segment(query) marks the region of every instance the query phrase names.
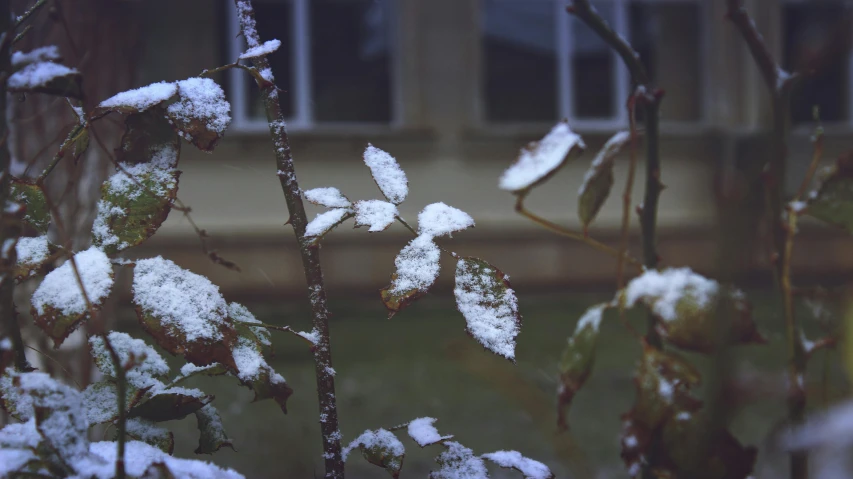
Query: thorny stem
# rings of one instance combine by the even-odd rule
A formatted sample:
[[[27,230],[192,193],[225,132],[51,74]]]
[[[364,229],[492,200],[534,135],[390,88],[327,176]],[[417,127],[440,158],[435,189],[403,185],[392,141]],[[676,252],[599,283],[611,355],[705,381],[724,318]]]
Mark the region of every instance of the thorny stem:
[[[727,0],[727,16],[743,37],[760,71],[772,98],[773,118],[772,141],[766,181],[769,222],[772,229],[772,254],[774,261],[776,282],[783,296],[782,304],[784,313],[789,365],[788,419],[792,425],[800,424],[805,417],[806,395],[802,380],[806,366],[806,355],[793,305],[793,291],[790,278],[790,262],[794,231],[796,227],[796,215],[789,209],[787,222],[783,222],[786,176],[787,136],[789,125],[789,103],[792,87],[797,75],[793,75],[782,69],[774,59],[745,8],[742,0]],[[791,452],[790,463],[790,478],[795,479],[806,479],[808,475],[808,455],[806,451]]]
[[[582,242],[599,251],[618,259],[623,255],[620,251],[591,238],[584,234],[561,226],[537,215],[529,210],[524,205],[525,194],[518,194],[515,206],[515,211],[530,220],[554,233]],[[629,255],[626,250],[624,253],[624,260],[630,264],[636,266],[641,273],[643,269],[642,263],[638,260]]]
[[[631,202],[636,166],[636,147],[637,135],[634,111],[635,102],[633,96],[629,101],[628,108],[630,140],[630,152],[628,173],[623,194],[623,206],[619,255],[617,267],[617,290],[621,290],[624,285],[624,256],[627,255],[628,247],[628,236],[630,224],[630,218]],[[624,308],[620,308],[620,315],[624,316]]]
[[[326,479],[344,479],[344,470],[336,401],[333,371],[329,329],[329,313],[326,302],[326,294],[321,267],[318,247],[310,245],[305,235],[307,220],[296,175],[284,118],[279,101],[278,92],[265,55],[251,59],[255,69],[263,75],[264,82],[257,81],[264,104],[275,151],[278,175],[290,216],[290,221],[299,246],[313,313],[313,329],[320,337],[313,351],[320,413],[325,419],[321,424]],[[243,36],[250,48],[261,44],[256,28],[253,8],[250,0],[234,0]]]

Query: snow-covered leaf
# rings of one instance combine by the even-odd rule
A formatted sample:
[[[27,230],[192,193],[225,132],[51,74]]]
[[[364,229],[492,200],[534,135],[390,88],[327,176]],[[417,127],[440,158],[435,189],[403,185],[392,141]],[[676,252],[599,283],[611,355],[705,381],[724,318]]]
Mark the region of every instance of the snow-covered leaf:
[[[381,299],[392,316],[426,293],[438,277],[439,269],[440,250],[430,235],[420,235],[411,241],[401,251],[395,259],[396,272],[391,276],[391,284],[381,291]]]
[[[405,455],[405,450],[403,445],[392,432],[381,428],[375,431],[367,430],[349,444],[343,451],[344,460],[352,449],[359,448],[364,458],[370,463],[384,468],[395,479],[399,477]]]
[[[96,217],[93,226],[93,243],[112,255],[130,247],[138,245],[153,235],[167,217],[177,194],[179,173],[175,168],[178,152],[169,145],[164,145],[161,150],[153,152],[150,162],[136,164],[122,163],[120,169],[103,183]]]
[[[839,157],[834,166],[824,173],[820,187],[810,195],[805,213],[813,217],[835,226],[845,229],[849,233],[853,233],[853,153]]]
[[[765,343],[751,316],[751,308],[742,292],[726,287],[721,287],[717,282],[692,272],[688,267],[662,270],[649,270],[629,283],[625,291],[626,306],[631,307],[639,302],[648,306],[657,318],[655,325],[660,335],[672,344],[686,350],[707,353],[714,351],[718,347],[719,333],[718,308],[723,307],[726,314],[731,318],[729,334],[727,340],[729,344]]]
[[[88,421],[90,425],[106,423],[115,421],[119,416],[117,398],[117,386],[113,380],[105,380],[91,384],[83,391],[84,407]],[[140,389],[128,384],[126,388],[125,407],[125,413],[136,406],[143,397],[147,389]]]
[[[400,167],[396,159],[386,152],[369,144],[364,153],[364,162],[370,169],[375,182],[385,197],[393,204],[398,205],[404,201],[408,194],[408,181],[405,173]]]
[[[6,478],[27,477],[27,473],[37,473],[49,467],[36,453],[46,451],[46,446],[35,425],[35,418],[23,423],[10,423],[0,430],[0,477]]]
[[[438,443],[445,440],[453,438],[453,435],[440,435],[434,425],[436,419],[429,417],[422,417],[411,421],[407,426],[407,431],[409,435],[420,447],[424,447]]]
[[[50,61],[37,61],[25,65],[10,76],[7,81],[8,91],[16,93],[42,93],[66,97],[82,99],[82,76],[78,70]]]
[[[230,350],[237,340],[237,333],[228,317],[228,307],[218,288],[206,278],[179,267],[174,262],[158,257],[136,261],[133,279],[133,301],[136,306],[137,315],[143,327],[157,342],[164,349],[172,354],[182,355],[190,362],[202,366],[218,362],[233,370],[237,370]]]
[[[332,187],[321,187],[304,191],[303,194],[307,201],[317,205],[329,208],[347,208],[351,206],[351,202],[346,196],[341,193],[339,189]]]
[[[128,414],[128,418],[143,418],[154,422],[158,422],[181,419],[197,411],[212,401],[215,397],[204,394],[201,390],[179,387],[172,387],[156,391],[147,399],[135,406]]]
[[[19,421],[26,421],[33,417],[32,397],[20,394],[13,383],[13,379],[18,374],[12,367],[5,369],[0,379],[0,399],[2,399],[2,409]]]
[[[247,50],[239,56],[239,60],[245,60],[267,55],[276,51],[281,45],[281,41],[277,39],[273,39],[265,42],[263,44],[252,47]]]
[[[534,142],[522,149],[515,163],[506,170],[501,177],[499,183],[500,188],[515,193],[522,193],[543,182],[555,173],[573,156],[579,156],[586,148],[580,136],[571,131],[567,122],[563,121],[554,126],[549,133],[538,142]]]
[[[90,302],[93,308],[99,308],[110,292],[113,282],[113,269],[107,255],[97,247],[92,247],[87,250],[74,254],[74,260],[87,295],[82,292],[76,275],[70,260],[47,275],[31,297],[32,313],[36,324],[54,341],[57,348],[89,314],[86,299]]]
[[[437,237],[451,234],[474,226],[474,221],[472,217],[463,211],[440,202],[428,205],[418,214],[418,230],[419,234]]]
[[[158,426],[154,422],[141,418],[131,418],[126,421],[126,430],[127,436],[131,439],[144,442],[159,449],[167,454],[172,454],[174,449],[174,436],[172,432]]]
[[[354,203],[355,217],[355,227],[369,226],[368,232],[377,232],[385,230],[395,221],[398,214],[397,208],[394,204],[379,200],[365,200]]]
[[[263,354],[268,355],[273,355],[273,349],[271,337],[269,330],[265,327],[260,326],[256,327],[241,325],[251,334],[246,337],[252,339],[257,345],[261,347]],[[230,318],[236,321],[244,323],[262,324],[244,305],[232,301],[228,306]]]
[[[39,62],[54,61],[58,61],[62,59],[59,49],[56,45],[48,45],[46,46],[38,47],[29,52],[16,51],[11,54],[11,64],[14,69],[19,69],[27,65]]]
[[[190,78],[176,83],[178,96],[178,101],[169,105],[166,109],[168,117],[173,123],[180,135],[203,151],[212,151],[223,135],[230,123],[230,105],[225,98],[224,92],[216,82],[208,78]]]
[[[195,412],[196,417],[200,434],[198,447],[195,451],[196,454],[211,454],[226,446],[235,450],[231,439],[228,438],[223,426],[219,412],[210,404],[208,404]]]
[[[161,382],[169,372],[169,368],[166,362],[153,348],[140,339],[133,338],[126,333],[113,331],[107,336],[111,346],[119,357],[120,363],[129,367],[125,373],[126,383],[134,388],[145,390],[162,386]],[[102,374],[111,378],[117,377],[112,359],[102,337],[94,336],[89,339],[90,349],[94,362]]]
[[[628,131],[620,131],[610,138],[596,156],[584,177],[583,182],[579,190],[578,215],[585,230],[592,222],[609,195],[614,181],[613,174],[614,160],[621,150],[629,143],[631,136]]]
[[[163,82],[158,82],[146,86],[119,93],[101,102],[92,112],[92,117],[98,117],[113,111],[125,114],[143,112],[154,106],[160,105],[167,101],[172,99],[177,93],[177,86],[175,83]]]
[[[209,365],[201,366],[197,366],[191,363],[187,363],[180,369],[180,374],[174,381],[183,380],[198,375],[211,377],[224,375],[230,372],[225,366],[218,363],[213,363]]]
[[[238,325],[237,329],[239,336],[233,351],[233,361],[236,365],[235,375],[243,385],[253,390],[255,395],[253,400],[274,399],[279,405],[283,412],[287,412],[286,403],[293,391],[287,384],[284,377],[275,371],[266,361],[263,355],[263,346],[259,342],[255,334],[249,327]]]
[[[489,474],[483,459],[475,455],[473,451],[454,441],[445,441],[443,444],[447,449],[438,456],[435,461],[441,466],[437,471],[432,471],[429,476],[430,479],[485,479],[489,478]]]
[[[159,106],[141,112],[128,114],[125,120],[125,131],[121,139],[121,146],[117,152],[117,158],[121,163],[131,165],[155,161],[164,167],[175,168],[179,160],[181,145],[180,137],[175,131],[166,115],[166,110]],[[163,154],[170,151],[174,151],[174,158],[164,158]]]
[[[16,180],[12,183],[10,196],[13,200],[24,205],[26,209],[26,211],[23,219],[26,225],[30,227],[40,234],[46,234],[51,220],[51,216],[44,192],[41,186],[34,184],[24,182],[21,180]]]
[[[503,450],[491,453],[483,454],[482,457],[493,462],[503,468],[514,469],[522,473],[525,479],[553,479],[555,476],[546,465],[538,461],[525,457],[517,451],[509,450]]]
[[[177,479],[244,479],[244,476],[230,469],[223,469],[213,464],[204,461],[175,458],[154,447],[139,441],[128,441],[126,445],[125,458],[134,458],[125,462],[126,472],[129,477],[173,477]],[[114,477],[117,448],[116,442],[110,441],[93,442],[89,446],[89,453],[99,460],[91,460],[76,465],[80,477],[103,479],[110,479]]]
[[[54,254],[58,251],[56,246],[50,243],[46,235],[42,235],[35,237],[23,237],[19,238],[16,244],[16,249],[17,261],[15,267],[15,278],[18,282],[23,281],[36,274],[43,269],[50,260],[54,259]]]
[[[606,304],[600,304],[588,308],[577,324],[574,334],[569,338],[559,363],[560,383],[558,387],[558,427],[563,428],[568,428],[567,411],[575,395],[588,379],[594,365],[600,323],[602,319],[603,313],[607,306]]]
[[[487,349],[512,361],[515,361],[515,339],[520,332],[521,316],[518,311],[517,299],[504,273],[485,261],[477,258],[465,257],[458,261],[456,271],[454,292],[458,309],[466,319],[468,333]]]
[[[320,238],[326,234],[334,228],[353,216],[352,210],[346,208],[336,208],[319,214],[306,226],[305,237],[315,237]]]

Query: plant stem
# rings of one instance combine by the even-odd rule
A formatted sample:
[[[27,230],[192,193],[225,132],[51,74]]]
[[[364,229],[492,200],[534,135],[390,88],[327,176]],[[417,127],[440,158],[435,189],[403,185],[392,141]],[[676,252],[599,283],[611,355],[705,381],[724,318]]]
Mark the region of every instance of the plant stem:
[[[325,466],[325,479],[344,479],[344,467],[338,421],[330,342],[329,323],[329,313],[326,302],[326,295],[318,248],[310,245],[304,235],[307,221],[293,162],[284,117],[281,110],[278,93],[269,64],[264,55],[251,59],[257,72],[263,72],[263,83],[256,78],[265,107],[267,118],[276,156],[277,172],[290,216],[290,220],[299,246],[313,314],[313,329],[319,336],[319,341],[313,351],[320,413],[326,419],[320,423],[321,427]],[[256,28],[253,8],[250,0],[235,0],[241,31],[249,47],[259,46],[260,41]]]
[[[636,167],[636,147],[637,135],[634,112],[635,110],[635,99],[633,96],[629,101],[628,107],[630,142],[630,148],[629,165],[627,177],[623,194],[623,205],[620,244],[620,254],[617,267],[617,290],[621,290],[624,285],[624,256],[627,255],[628,247],[628,238],[630,223],[630,216],[631,203]],[[625,308],[620,306],[620,316],[624,319],[624,314]]]

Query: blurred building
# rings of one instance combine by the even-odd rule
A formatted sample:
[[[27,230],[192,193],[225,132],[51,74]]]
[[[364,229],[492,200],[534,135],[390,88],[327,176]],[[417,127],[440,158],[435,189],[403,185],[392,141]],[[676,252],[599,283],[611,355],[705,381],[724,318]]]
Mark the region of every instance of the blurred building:
[[[411,194],[400,210],[411,223],[425,204],[441,201],[471,213],[478,226],[445,242],[453,251],[484,257],[508,273],[520,290],[551,286],[611,284],[616,262],[585,246],[545,231],[513,213],[514,196],[497,189],[497,179],[523,145],[544,135],[558,119],[567,118],[588,144],[587,153],[530,196],[530,208],[559,223],[578,228],[576,191],[595,152],[613,132],[627,127],[626,101],[631,91],[629,75],[616,56],[589,29],[565,13],[566,0],[254,0],[261,38],[279,38],[283,46],[270,56],[288,116],[291,144],[302,188],[336,186],[352,199],[380,198],[360,155],[369,142],[395,156],[408,174]],[[656,83],[667,92],[662,105],[662,180],[667,186],[660,203],[660,252],[665,265],[690,265],[713,275],[717,257],[717,195],[729,166],[747,170],[765,154],[770,112],[767,90],[737,31],[726,21],[724,1],[684,0],[600,0],[597,9],[639,50]],[[208,156],[189,147],[183,149],[180,198],[193,208],[194,221],[208,232],[218,253],[242,266],[240,274],[208,262],[190,225],[176,210],[157,236],[139,249],[138,254],[163,254],[237,293],[299,293],[304,283],[278,180],[264,116],[253,82],[243,71],[234,70],[219,77],[232,104],[233,124],[216,152]],[[853,57],[849,54],[851,1],[760,0],[747,2],[769,47],[788,69],[815,69],[799,88],[793,107],[794,132],[790,144],[790,189],[795,190],[812,154],[813,106],[817,105],[825,128],[827,161],[853,146]],[[184,78],[235,60],[243,48],[230,0],[149,1],[129,3],[141,27],[144,52],[136,85]],[[326,279],[333,291],[372,292],[387,284],[395,255],[411,236],[396,225],[384,233],[368,233],[345,224],[327,237],[322,250]],[[836,232],[804,225],[799,248],[813,254],[797,264],[806,272],[838,275],[853,266],[849,240]],[[617,244],[627,155],[620,157],[614,192],[589,233],[596,238]],[[632,204],[640,203],[644,184],[639,175]],[[754,184],[734,181],[747,197]],[[639,238],[634,235],[631,248],[639,255]],[[442,277],[453,271],[447,263]]]

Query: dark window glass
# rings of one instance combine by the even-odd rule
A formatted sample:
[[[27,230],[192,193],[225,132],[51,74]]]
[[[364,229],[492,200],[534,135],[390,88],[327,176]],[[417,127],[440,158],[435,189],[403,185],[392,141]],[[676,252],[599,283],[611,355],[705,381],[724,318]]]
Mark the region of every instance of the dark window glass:
[[[280,92],[281,105],[285,116],[290,118],[294,113],[294,102],[295,98],[292,86],[292,57],[292,38],[290,34],[293,14],[292,5],[287,1],[257,1],[253,2],[255,8],[257,28],[261,40],[279,39],[282,43],[279,49],[268,56],[278,86],[284,91]],[[256,85],[251,80],[247,80],[249,106],[247,114],[251,117],[265,118],[265,110]]]
[[[552,1],[520,0],[484,0],[483,5],[484,94],[486,120],[494,122],[551,122],[558,118],[556,71],[554,8]]]
[[[571,93],[573,99],[574,117],[584,119],[592,119],[611,118],[616,114],[614,92],[615,71],[612,51],[600,37],[580,20],[572,16],[572,30],[571,47],[572,51],[571,66],[574,87]],[[596,5],[598,11],[612,26],[614,15],[614,6],[609,2]]]
[[[629,9],[631,43],[638,52],[649,74],[652,84],[664,89],[666,93],[666,99],[661,105],[661,120],[699,121],[702,114],[702,97],[700,85],[702,52],[701,35],[701,13],[698,3],[686,3],[632,2]],[[642,114],[638,111],[637,119],[642,119]]]
[[[319,121],[389,122],[392,116],[390,51],[391,43],[389,27],[389,2],[385,0],[311,0],[311,54],[314,118]]]
[[[846,121],[849,117],[849,91],[848,64],[850,31],[845,29],[844,17],[851,14],[851,9],[837,2],[809,2],[786,5],[784,9],[784,67],[790,71],[798,71],[807,73],[794,92],[792,100],[792,116],[794,122],[813,122],[813,107],[818,106],[822,121]]]

